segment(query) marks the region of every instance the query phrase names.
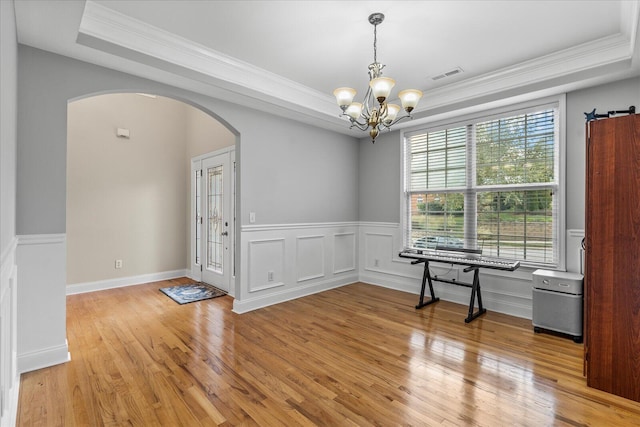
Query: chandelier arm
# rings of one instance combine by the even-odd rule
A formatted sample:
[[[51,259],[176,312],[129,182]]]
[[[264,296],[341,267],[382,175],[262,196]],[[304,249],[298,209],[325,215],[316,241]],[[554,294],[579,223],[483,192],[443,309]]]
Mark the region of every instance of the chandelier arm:
[[[362,123],[352,118],[343,112],[340,116],[347,117],[349,118],[350,124],[351,122],[350,128],[356,127],[361,130],[363,131],[367,129],[368,127],[368,123]]]
[[[404,116],[398,117],[388,124],[382,123],[381,121],[380,125],[381,129],[389,129],[394,125],[399,122],[403,120],[408,119],[412,120],[413,116],[410,114],[405,114]]]
[[[354,119],[351,123],[350,129],[354,127],[356,127],[360,130],[363,131],[367,130],[368,126],[368,124],[366,123],[361,123],[355,120]]]
[[[375,100],[373,99],[372,90],[369,86],[363,100],[363,115],[368,121],[368,119],[371,115],[372,107],[372,105],[375,106]]]

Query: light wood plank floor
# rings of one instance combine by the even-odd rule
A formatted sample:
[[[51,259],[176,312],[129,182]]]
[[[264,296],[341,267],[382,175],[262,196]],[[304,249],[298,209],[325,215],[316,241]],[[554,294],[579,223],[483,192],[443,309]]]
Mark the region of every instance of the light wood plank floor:
[[[332,426],[392,426],[401,425],[440,426],[615,426],[640,425],[640,404],[586,387],[582,372],[582,346],[566,338],[533,333],[530,321],[490,312],[470,324],[465,324],[466,307],[444,301],[420,310],[413,309],[418,296],[359,283],[240,315],[231,312],[232,300],[229,296],[179,306],[157,289],[188,281],[181,279],[67,297],[69,347],[73,359],[68,363],[25,374],[21,378],[18,426],[155,426],[244,425],[281,426],[309,425]]]

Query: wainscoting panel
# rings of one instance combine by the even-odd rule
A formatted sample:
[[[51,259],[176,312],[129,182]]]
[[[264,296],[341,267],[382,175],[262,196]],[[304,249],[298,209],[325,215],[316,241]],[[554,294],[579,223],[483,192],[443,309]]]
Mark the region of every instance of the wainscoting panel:
[[[403,291],[415,294],[417,304],[424,264],[412,265],[410,260],[398,257],[403,248],[402,229],[398,223],[356,222],[350,223],[298,224],[283,225],[244,226],[241,235],[241,253],[243,261],[241,283],[234,302],[234,312],[241,313],[358,281]],[[532,315],[532,274],[535,268],[521,267],[513,272],[482,269],[480,274],[484,306],[489,310],[531,319]],[[434,286],[437,297],[468,306],[471,289],[435,281]],[[443,263],[430,263],[431,275],[471,283],[472,273],[463,273],[464,267]],[[572,231],[570,235],[568,251],[580,241],[581,231]],[[576,250],[566,255],[577,259],[566,264],[571,267],[578,262]]]
[[[297,278],[297,282],[301,282],[320,278],[324,277],[325,269],[325,235],[316,235],[314,236],[309,236],[297,237],[296,242]]]
[[[0,397],[0,418],[2,426],[14,426],[17,412],[19,385],[19,377],[17,369],[17,276],[16,256],[17,238],[12,241],[2,252],[0,260]]]
[[[240,241],[241,259],[246,260],[241,266],[241,283],[234,300],[234,312],[241,313],[352,283],[358,280],[356,256],[358,223],[326,223],[246,226],[242,228]]]
[[[249,271],[249,284],[248,291],[251,292],[261,291],[284,285],[285,238],[276,238],[274,239],[263,239],[253,240],[249,241],[248,262],[250,266]]]
[[[364,239],[365,245],[364,250],[365,260],[365,270],[394,273],[390,270],[392,257],[393,239],[393,234],[389,233],[367,231],[364,234]]]
[[[334,266],[333,273],[336,274],[355,271],[357,258],[356,253],[357,246],[356,243],[356,233],[352,232],[346,233],[334,234],[334,241],[333,245],[334,249],[333,254],[333,264]]]
[[[18,332],[17,351],[17,367],[19,374],[65,362],[70,360],[66,338],[66,238],[64,234],[50,234],[48,235],[24,235],[18,237],[16,262],[20,279],[20,287],[17,297]]]

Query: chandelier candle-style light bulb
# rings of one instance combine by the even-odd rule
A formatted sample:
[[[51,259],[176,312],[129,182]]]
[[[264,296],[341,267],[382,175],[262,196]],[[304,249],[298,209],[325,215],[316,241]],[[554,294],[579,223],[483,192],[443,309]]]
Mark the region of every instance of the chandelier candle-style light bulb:
[[[369,86],[370,86],[374,96],[378,101],[381,105],[388,98],[390,94],[392,89],[395,85],[395,81],[391,78],[385,77],[379,77],[370,81]]]
[[[354,89],[346,87],[342,87],[334,90],[333,94],[335,95],[338,104],[344,112],[350,104],[351,104],[356,93]]]
[[[362,103],[361,103],[354,102],[349,105],[348,105],[346,109],[345,114],[352,118],[353,120],[357,120],[360,116],[361,115],[363,106]]]
[[[373,142],[381,130],[388,129],[397,122],[406,118],[412,118],[411,113],[416,107],[423,93],[419,90],[413,89],[404,90],[399,93],[399,97],[406,115],[397,118],[401,108],[395,104],[387,104],[396,81],[391,78],[382,76],[382,70],[385,66],[377,61],[377,25],[381,24],[385,18],[383,13],[373,13],[368,18],[369,23],[374,26],[374,61],[368,66],[369,86],[362,103],[352,102],[357,92],[353,89],[346,87],[337,88],[333,93],[342,112],[342,116],[348,117],[352,127],[356,127],[363,131],[368,130]]]
[[[401,101],[403,108],[409,113],[417,106],[418,102],[423,95],[422,91],[411,89],[407,89],[409,90],[404,90],[399,93],[399,97]]]
[[[400,106],[399,106],[395,104],[387,104],[387,113],[384,119],[384,124],[387,125],[391,123],[396,119],[397,115],[400,111]]]

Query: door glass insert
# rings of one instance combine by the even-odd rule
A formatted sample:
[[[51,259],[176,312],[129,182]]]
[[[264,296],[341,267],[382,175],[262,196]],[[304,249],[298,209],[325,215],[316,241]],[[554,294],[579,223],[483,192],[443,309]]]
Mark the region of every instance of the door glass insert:
[[[219,273],[223,274],[223,219],[222,215],[223,209],[223,165],[209,168],[207,173],[208,183],[207,195],[208,199],[208,226],[207,247],[208,251],[207,258],[207,268]]]

